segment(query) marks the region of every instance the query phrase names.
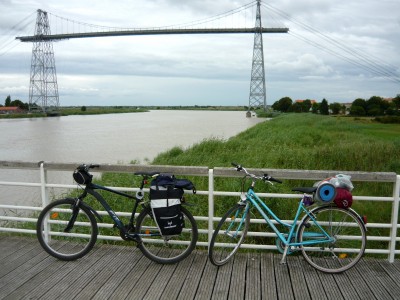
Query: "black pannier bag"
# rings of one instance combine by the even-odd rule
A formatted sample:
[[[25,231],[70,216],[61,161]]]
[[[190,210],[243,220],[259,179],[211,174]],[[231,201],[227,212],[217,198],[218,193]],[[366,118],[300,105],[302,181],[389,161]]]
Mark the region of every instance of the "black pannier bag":
[[[184,218],[181,209],[181,204],[184,192],[183,189],[191,189],[195,193],[194,185],[188,180],[184,179],[176,179],[173,175],[167,174],[161,174],[152,180],[150,190],[150,201],[153,214],[162,235],[179,235],[184,227]]]

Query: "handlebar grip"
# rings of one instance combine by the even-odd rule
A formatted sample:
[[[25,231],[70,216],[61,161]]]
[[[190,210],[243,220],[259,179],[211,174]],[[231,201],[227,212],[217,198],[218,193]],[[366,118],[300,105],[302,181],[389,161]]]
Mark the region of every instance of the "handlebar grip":
[[[98,168],[101,166],[98,164],[91,164],[90,163],[89,168]]]
[[[231,162],[231,165],[235,167],[237,170],[237,171],[241,171],[242,170],[242,166],[234,162]]]
[[[282,183],[282,181],[278,179],[272,178],[274,177],[267,175],[269,174],[264,174],[264,179],[268,181],[274,181],[272,182]]]

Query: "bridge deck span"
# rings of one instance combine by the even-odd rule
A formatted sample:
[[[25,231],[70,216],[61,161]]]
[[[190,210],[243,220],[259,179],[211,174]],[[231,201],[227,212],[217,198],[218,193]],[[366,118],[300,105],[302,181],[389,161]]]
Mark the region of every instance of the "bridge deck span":
[[[232,263],[219,268],[213,266],[208,262],[206,251],[196,250],[190,257],[176,265],[159,265],[146,259],[135,246],[96,245],[93,251],[80,260],[69,262],[60,261],[47,255],[40,247],[36,239],[32,238],[0,235],[0,299],[161,299],[316,299],[397,299],[400,294],[400,261],[396,260],[392,264],[385,260],[365,258],[352,269],[342,274],[331,275],[318,272],[311,267],[299,256],[289,257],[287,265],[279,265],[280,255],[262,252],[237,255]]]
[[[260,29],[252,28],[222,28],[220,29],[207,28],[203,29],[155,29],[131,30],[109,31],[94,32],[72,33],[61,34],[41,35],[27,36],[15,37],[22,42],[30,42],[45,41],[69,39],[82,38],[97,37],[120,36],[143,35],[158,35],[185,34],[215,34],[254,33]],[[289,29],[287,28],[261,28],[262,33],[287,33]]]

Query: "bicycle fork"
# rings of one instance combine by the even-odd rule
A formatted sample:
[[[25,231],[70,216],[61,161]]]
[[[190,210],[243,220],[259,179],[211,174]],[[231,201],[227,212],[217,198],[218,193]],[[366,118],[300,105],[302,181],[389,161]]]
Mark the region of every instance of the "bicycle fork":
[[[78,198],[74,205],[73,204],[72,213],[70,219],[65,229],[64,230],[65,233],[69,233],[70,231],[73,227],[77,218],[79,211],[79,205],[81,201],[79,198]]]

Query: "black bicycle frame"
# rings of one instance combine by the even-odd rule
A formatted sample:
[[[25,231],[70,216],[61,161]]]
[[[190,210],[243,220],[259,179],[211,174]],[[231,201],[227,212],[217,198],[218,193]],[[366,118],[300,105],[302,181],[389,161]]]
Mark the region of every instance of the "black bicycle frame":
[[[133,236],[127,233],[127,231],[124,225],[110,206],[100,194],[95,191],[96,189],[105,191],[109,192],[128,198],[136,200],[134,207],[132,211],[132,215],[130,220],[129,225],[133,225],[134,218],[139,202],[139,200],[134,196],[118,191],[102,186],[95,184],[91,183],[86,186],[85,191],[97,199],[101,204],[113,220],[117,228],[122,231],[126,235]],[[95,211],[91,207],[90,210]]]

